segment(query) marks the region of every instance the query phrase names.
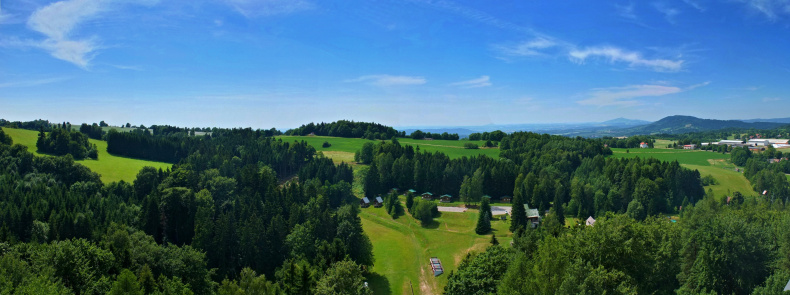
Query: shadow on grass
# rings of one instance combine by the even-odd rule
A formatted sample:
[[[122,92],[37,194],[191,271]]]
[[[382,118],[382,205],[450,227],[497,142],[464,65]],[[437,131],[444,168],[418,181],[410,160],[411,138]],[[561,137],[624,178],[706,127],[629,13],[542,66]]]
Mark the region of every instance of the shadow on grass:
[[[429,229],[436,229],[438,228],[440,224],[439,222],[435,220],[431,220],[431,222],[426,224],[421,224],[422,228]]]
[[[392,292],[389,280],[385,277],[377,273],[369,273],[366,277],[370,288],[374,294],[391,294]]]

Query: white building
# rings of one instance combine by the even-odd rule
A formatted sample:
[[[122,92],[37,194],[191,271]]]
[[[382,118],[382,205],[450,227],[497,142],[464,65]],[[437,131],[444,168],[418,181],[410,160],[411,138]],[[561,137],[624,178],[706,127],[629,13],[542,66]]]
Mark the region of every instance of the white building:
[[[748,141],[748,144],[756,146],[768,146],[771,144],[768,140],[762,139],[752,139]]]
[[[720,145],[728,145],[743,144],[743,141],[739,140],[722,140],[717,143]]]

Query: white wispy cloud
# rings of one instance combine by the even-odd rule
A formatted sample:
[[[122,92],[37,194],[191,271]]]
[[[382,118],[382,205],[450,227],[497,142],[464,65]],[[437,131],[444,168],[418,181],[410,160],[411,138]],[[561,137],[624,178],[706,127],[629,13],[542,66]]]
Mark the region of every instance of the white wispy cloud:
[[[593,89],[587,94],[588,98],[583,100],[577,101],[577,103],[583,105],[606,106],[632,106],[640,103],[635,98],[650,97],[655,97],[678,93],[691,90],[708,85],[709,81],[703,83],[697,84],[682,88],[674,86],[660,85],[632,85],[621,87],[614,87]]]
[[[315,8],[314,4],[310,2],[302,0],[222,0],[222,1],[234,8],[239,13],[246,17],[250,18],[283,14],[288,14]]]
[[[676,16],[681,13],[678,9],[671,7],[665,3],[659,2],[655,2],[654,4],[653,2],[653,7],[659,12],[663,14],[666,20],[670,23],[674,24],[675,22],[675,16]]]
[[[494,46],[499,52],[505,55],[512,56],[535,56],[544,54],[539,50],[542,50],[557,46],[558,46],[557,42],[551,40],[543,37],[539,37],[528,41],[522,42],[513,46],[508,46],[500,45]]]
[[[70,79],[66,77],[59,77],[57,78],[50,78],[30,80],[17,81],[5,82],[0,82],[0,88],[30,87],[37,86],[48,84],[60,82]]]
[[[474,88],[490,86],[493,84],[490,81],[490,77],[485,75],[478,78],[459,82],[453,83],[449,85],[453,86],[457,86],[465,88]]]
[[[101,17],[117,9],[120,4],[151,5],[157,4],[158,0],[142,0],[138,1],[126,0],[65,0],[52,3],[33,12],[27,21],[27,27],[44,35],[45,40],[29,40],[7,39],[0,42],[2,46],[34,47],[43,49],[49,52],[51,56],[74,64],[84,69],[88,68],[97,51],[102,48],[97,36],[77,38],[75,32],[82,23]]]
[[[629,51],[613,46],[601,46],[599,47],[589,47],[582,49],[573,49],[568,54],[572,61],[583,64],[587,59],[594,58],[601,58],[609,60],[610,63],[620,62],[627,63],[631,67],[646,67],[658,71],[673,72],[682,70],[684,60],[656,59],[651,59],[643,57],[641,53],[633,51]]]
[[[775,97],[766,97],[761,100],[764,102],[773,102],[782,100],[781,98]]]
[[[394,86],[417,85],[421,85],[427,83],[426,79],[422,77],[410,76],[379,75],[366,75],[357,78],[346,80],[343,82],[352,83],[357,82],[366,83],[377,86]]]
[[[790,1],[784,0],[737,0],[746,5],[752,10],[762,14],[769,19],[773,21],[777,19],[783,14],[790,14]]]
[[[624,18],[634,20],[638,19],[637,15],[635,13],[635,7],[634,3],[630,3],[627,5],[619,5],[615,4],[614,6],[617,12],[617,15]]]
[[[705,7],[704,7],[695,0],[683,0],[683,2],[699,11],[703,12],[705,11]]]

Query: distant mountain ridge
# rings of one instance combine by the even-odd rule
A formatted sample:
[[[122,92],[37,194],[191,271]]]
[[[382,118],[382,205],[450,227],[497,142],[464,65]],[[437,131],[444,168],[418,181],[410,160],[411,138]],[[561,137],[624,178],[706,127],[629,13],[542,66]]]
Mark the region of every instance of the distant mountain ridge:
[[[786,123],[764,122],[747,122],[736,120],[727,120],[703,119],[691,116],[676,115],[666,117],[650,124],[614,131],[623,135],[650,134],[675,134],[691,132],[715,130],[729,128],[740,128],[747,129],[751,128],[758,129],[770,129],[786,125]]]
[[[779,123],[790,124],[790,117],[786,117],[788,118],[782,118],[762,119],[755,119],[741,120],[748,123],[760,122],[764,122]]]

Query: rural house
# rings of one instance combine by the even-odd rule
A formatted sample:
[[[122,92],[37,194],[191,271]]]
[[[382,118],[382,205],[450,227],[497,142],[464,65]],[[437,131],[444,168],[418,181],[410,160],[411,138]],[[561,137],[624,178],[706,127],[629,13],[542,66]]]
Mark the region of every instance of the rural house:
[[[383,205],[383,200],[380,195],[375,198],[374,207],[382,207]]]
[[[506,203],[510,203],[512,199],[510,196],[504,196],[500,198],[501,202]]]
[[[432,193],[428,192],[426,192],[422,194],[422,199],[427,200],[432,200],[433,198],[433,197]]]
[[[452,202],[452,196],[448,194],[443,194],[445,195],[440,196],[440,201],[444,203],[447,203]]]
[[[693,150],[696,149],[696,144],[691,144],[687,145],[685,145],[684,144],[683,149],[689,150]]]
[[[367,197],[363,197],[360,201],[360,205],[362,208],[366,208],[370,206],[370,202],[368,198]]]
[[[645,142],[641,142],[640,144],[640,148],[647,148],[649,147],[647,143]]]
[[[528,205],[529,204],[524,204],[524,206],[526,213],[528,221],[531,224],[532,228],[536,228],[539,224],[540,220],[539,210],[537,209],[530,209]]]

